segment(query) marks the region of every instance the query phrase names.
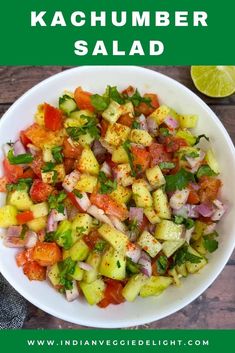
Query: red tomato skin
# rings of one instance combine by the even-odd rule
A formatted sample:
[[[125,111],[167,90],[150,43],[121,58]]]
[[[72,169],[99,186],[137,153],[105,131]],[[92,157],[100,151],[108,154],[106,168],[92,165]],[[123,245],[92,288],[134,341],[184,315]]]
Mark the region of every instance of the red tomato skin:
[[[41,153],[40,155],[39,153],[34,159],[32,163],[31,162],[31,167],[33,171],[37,177],[41,178],[41,170],[44,164],[42,157]]]
[[[37,262],[39,265],[44,266],[51,266],[61,260],[62,256],[61,251],[59,247],[56,243],[52,243],[42,242],[43,243],[38,242],[34,247],[32,256],[33,260]]]
[[[134,120],[133,117],[130,116],[128,112],[127,114],[122,115],[118,120],[117,123],[124,125],[128,127],[131,127]]]
[[[35,280],[42,281],[46,279],[46,268],[39,265],[37,262],[33,261],[27,261],[23,266],[23,271],[30,281]]]
[[[152,167],[160,163],[160,162],[164,162],[168,161],[168,162],[172,160],[172,154],[165,151],[164,145],[157,143],[152,143],[149,147],[150,159],[150,163],[151,167]]]
[[[78,159],[80,158],[81,154],[83,149],[82,146],[78,145],[75,146],[71,145],[67,138],[66,140],[65,138],[63,146],[63,154],[65,158]]]
[[[71,192],[67,192],[67,194],[71,202],[79,211],[79,212],[83,213],[85,212],[79,205],[76,200],[76,198],[75,194]]]
[[[125,220],[128,216],[128,211],[121,205],[117,204],[109,195],[105,194],[97,194],[93,193],[90,197],[90,202],[95,205],[99,208],[103,209],[108,215],[112,215],[117,217],[121,220]]]
[[[18,214],[17,215],[16,217],[19,224],[24,224],[34,219],[33,213],[30,211],[26,211],[22,212]]]
[[[104,308],[111,304],[117,305],[123,303],[125,300],[123,296],[122,295],[123,283],[119,281],[107,278],[106,280],[105,278],[106,286],[104,294],[104,298],[97,304],[99,307]]]
[[[33,183],[30,190],[30,196],[33,202],[38,203],[42,202],[47,200],[49,196],[52,192],[54,189],[52,186],[43,182],[39,179],[35,179]]]
[[[136,169],[139,166],[141,166],[141,171],[145,171],[149,166],[150,160],[150,154],[148,150],[147,152],[147,149],[140,148],[136,146],[132,146],[131,149],[131,150],[133,157],[133,163]]]
[[[2,177],[0,179],[0,192],[5,192],[7,191],[6,186],[8,182],[8,178],[7,180],[6,176]]]
[[[85,243],[86,243],[90,250],[93,250],[96,244],[100,239],[100,237],[99,233],[95,230],[91,232],[87,235],[83,236],[83,239]]]
[[[44,105],[44,120],[46,129],[50,130],[55,131],[62,129],[63,125],[62,112],[58,109],[46,103]]]
[[[80,88],[82,87],[78,87],[77,89],[76,87],[74,94],[74,98],[78,107],[81,109],[86,109],[92,112],[96,111],[91,102],[91,98],[92,94],[90,92],[84,91]]]
[[[100,123],[101,129],[101,137],[105,137],[109,124],[105,119],[101,119]]]
[[[32,142],[26,135],[24,131],[22,130],[20,133],[20,140],[25,147]]]
[[[17,165],[11,165],[7,159],[5,158],[3,162],[3,165],[4,173],[8,181],[12,183],[17,182],[18,179],[22,177],[23,173],[23,169],[21,166]]]

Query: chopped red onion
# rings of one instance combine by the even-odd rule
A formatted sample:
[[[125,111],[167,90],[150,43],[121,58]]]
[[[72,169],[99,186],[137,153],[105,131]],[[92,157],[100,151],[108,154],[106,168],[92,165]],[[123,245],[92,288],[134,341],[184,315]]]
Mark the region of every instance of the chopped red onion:
[[[69,210],[68,215],[68,219],[71,220],[73,220],[79,212],[77,208],[74,206],[70,209]]]
[[[131,259],[134,263],[138,263],[139,260],[141,256],[141,248],[137,245],[133,243],[128,243],[126,253],[125,255]]]
[[[101,144],[99,140],[95,140],[92,145],[92,149],[95,156],[97,160],[100,164],[104,162],[107,156],[107,149]]]
[[[7,143],[5,144],[4,144],[2,148],[3,150],[4,156],[7,157],[8,153],[11,149],[11,146]]]
[[[179,216],[186,218],[197,218],[199,215],[197,209],[197,205],[184,204],[186,205],[183,206],[178,210],[173,209],[173,214]]]
[[[4,244],[6,247],[15,248],[20,248],[25,247],[25,239],[21,239],[20,237],[16,236],[6,236],[4,239]]]
[[[47,231],[49,232],[53,232],[57,230],[57,227],[58,225],[55,219],[56,214],[56,210],[52,209],[50,213],[47,220]]]
[[[135,220],[137,221],[137,225],[140,226],[142,224],[143,220],[143,208],[135,207],[130,207],[129,214],[129,220],[131,221]]]
[[[151,261],[148,260],[143,258],[139,258],[141,259],[137,263],[141,265],[141,267],[140,271],[145,275],[149,277],[152,275],[152,270]]]
[[[185,204],[188,198],[189,192],[189,190],[187,189],[181,189],[183,190],[178,190],[174,192],[170,199],[170,204],[171,208],[178,210]]]
[[[197,183],[191,182],[190,185],[193,189],[193,190],[197,191],[201,188],[200,187]]]
[[[227,206],[222,203],[222,202],[218,200],[214,200],[213,203],[216,208],[214,211],[214,212],[211,218],[213,221],[217,221],[221,219],[221,218],[224,214],[227,209]]]
[[[104,212],[103,210],[99,208],[94,205],[92,205],[87,209],[87,213],[94,217],[100,221],[104,223],[109,224],[111,226],[113,226],[113,224],[109,218]]]
[[[190,240],[192,236],[193,230],[194,232],[194,227],[191,227],[193,228],[187,229],[185,230],[183,238],[185,239],[185,240],[189,245]]]
[[[63,220],[67,220],[68,218],[67,211],[65,207],[64,208],[64,213],[61,213],[56,210],[55,209],[54,219],[56,222],[63,221]]]
[[[22,232],[22,226],[10,226],[7,230],[6,236],[11,237],[11,236],[20,237],[20,236]]]
[[[145,259],[151,262],[151,257],[144,251],[142,251],[141,254],[141,258]]]
[[[68,290],[65,291],[66,297],[66,298],[69,302],[73,301],[79,297],[79,292],[77,286],[77,284],[75,280],[73,280],[72,283],[72,289]]]
[[[175,129],[179,127],[179,125],[178,121],[174,118],[170,116],[169,116],[165,118],[164,123],[171,129]]]
[[[110,177],[112,175],[112,171],[111,168],[107,162],[105,161],[102,165],[101,169],[99,170],[103,172],[104,172],[107,177]]]
[[[89,199],[86,193],[85,192],[81,192],[82,197],[81,198],[75,197],[76,201],[83,211],[87,211],[87,210],[90,206],[91,204]]]
[[[157,134],[158,126],[156,121],[150,116],[148,116],[146,120],[147,121],[147,125],[149,133],[153,136],[156,136]]]
[[[23,154],[27,153],[26,152],[26,150],[24,146],[21,142],[22,141],[18,140],[14,143],[13,148],[15,157],[16,156]]]
[[[91,265],[84,262],[79,261],[78,264],[78,266],[82,269],[86,271],[90,271],[94,269],[93,268]]]
[[[205,152],[201,150],[200,151],[199,156],[195,158],[189,157],[186,155],[185,157],[188,163],[192,169],[191,168],[191,172],[196,172],[198,169],[205,156]]]
[[[76,170],[75,170],[70,173],[71,174],[66,175],[66,176],[62,184],[63,187],[66,191],[71,192],[72,192],[76,185],[80,177],[80,173]]]
[[[156,225],[157,224],[151,224],[151,222],[148,226],[148,229],[150,233],[154,234],[155,233]]]
[[[143,130],[148,131],[148,128],[146,118],[142,113],[140,116],[136,118],[137,122],[139,122],[140,126],[140,129]]]
[[[114,227],[121,232],[125,233],[127,229],[126,228],[125,224],[119,220],[116,216],[110,215],[109,214],[109,219],[110,219]]]
[[[212,204],[210,203],[203,203],[201,204],[196,206],[196,210],[204,217],[211,217],[213,213],[214,209]]]
[[[35,246],[38,240],[37,232],[36,234],[35,232],[30,230],[26,232],[25,237],[26,241],[25,242],[25,247],[27,248],[31,248]]]
[[[30,153],[34,156],[40,151],[40,149],[32,144],[29,143],[27,146],[27,148],[28,148]]]
[[[115,149],[115,147],[109,144],[102,138],[100,138],[100,142],[103,147],[110,153],[112,154]]]
[[[188,213],[188,217],[191,218],[198,218],[199,215],[197,209],[197,205],[185,205],[187,206],[189,211]]]

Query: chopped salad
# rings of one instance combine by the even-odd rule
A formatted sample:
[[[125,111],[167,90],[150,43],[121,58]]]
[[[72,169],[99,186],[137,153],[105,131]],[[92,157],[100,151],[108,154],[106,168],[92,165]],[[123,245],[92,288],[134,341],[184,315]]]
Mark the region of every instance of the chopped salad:
[[[19,249],[16,255],[16,263],[30,280],[47,281],[71,302],[83,295],[88,303],[103,308],[111,304],[119,304],[125,301],[133,301],[138,297],[158,296],[170,285],[179,286],[182,277],[197,273],[207,264],[207,254],[214,252],[218,246],[218,236],[216,226],[226,209],[219,196],[222,183],[219,177],[219,167],[210,145],[208,136],[202,135],[197,136],[191,131],[197,124],[198,116],[177,114],[171,107],[159,104],[158,96],[154,93],[140,94],[138,90],[130,86],[121,92],[115,87],[108,86],[103,95],[90,93],[79,87],[73,92],[66,92],[58,99],[58,107],[42,102],[35,114],[35,122],[20,133],[18,139],[3,146],[5,156],[3,162],[4,176],[0,178],[0,191],[6,193],[6,203],[0,210],[0,227],[5,229],[4,242],[6,246]],[[208,149],[200,148],[201,139],[207,141]]]

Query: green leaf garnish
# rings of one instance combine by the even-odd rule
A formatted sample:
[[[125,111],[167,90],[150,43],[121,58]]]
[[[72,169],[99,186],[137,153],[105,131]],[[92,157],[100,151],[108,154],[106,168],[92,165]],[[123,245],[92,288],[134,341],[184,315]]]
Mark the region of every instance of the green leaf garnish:
[[[108,194],[117,189],[117,183],[116,179],[115,181],[110,180],[103,171],[100,171],[98,176],[98,180],[100,184],[99,192],[102,194]]]
[[[206,250],[211,253],[218,249],[218,241],[214,239],[214,238],[218,236],[218,234],[215,230],[214,232],[203,236],[203,244]]]
[[[7,158],[10,164],[14,165],[23,164],[28,164],[32,162],[34,158],[32,154],[28,153],[22,154],[15,156],[12,148],[11,151],[10,149],[7,155]]]
[[[165,255],[161,255],[161,257],[160,255],[156,262],[157,270],[158,274],[162,275],[165,274],[168,266],[168,259]]]
[[[202,165],[198,170],[196,174],[197,178],[199,178],[203,176],[217,176],[217,174],[208,166],[210,165]]]
[[[166,182],[166,192],[169,192],[177,190],[181,190],[185,188],[189,183],[190,182],[195,182],[195,179],[194,174],[185,170],[186,169],[181,168],[180,171],[173,175],[167,175],[165,176]]]
[[[61,152],[63,148],[62,146],[55,146],[57,147],[53,147],[51,150],[53,157],[57,164],[58,163],[62,163],[63,161],[63,153]]]
[[[171,169],[175,168],[175,163],[171,162],[161,162],[160,161],[159,166],[161,170],[166,169]]]
[[[66,131],[71,138],[76,141],[80,138],[79,137],[88,133],[89,133],[91,137],[93,137],[97,139],[100,137],[100,132],[97,126],[97,124],[96,119],[88,116],[82,115],[81,114],[81,118],[86,120],[86,122],[83,126],[79,127],[70,127],[66,128]]]

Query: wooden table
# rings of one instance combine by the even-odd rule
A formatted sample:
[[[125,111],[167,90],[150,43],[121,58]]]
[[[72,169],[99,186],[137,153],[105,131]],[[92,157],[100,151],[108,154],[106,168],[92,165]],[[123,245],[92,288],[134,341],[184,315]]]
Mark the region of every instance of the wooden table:
[[[235,254],[233,254],[223,271],[213,284],[195,301],[183,309],[168,317],[150,324],[138,327],[142,329],[149,328],[172,328],[177,329],[184,328],[188,329],[201,328],[224,328],[226,329],[235,327],[235,292],[234,288],[235,280]],[[47,67],[0,67],[0,116],[4,113],[14,101],[30,88],[47,77],[67,69],[67,67]],[[220,99],[214,99],[208,98],[197,92],[191,80],[189,72],[189,67],[160,66],[158,67],[149,67],[152,69],[165,74],[175,79],[197,93],[212,109],[218,116],[228,131],[234,142],[235,140],[235,95],[228,98]],[[86,327],[76,325],[57,319],[28,303],[28,315],[24,325],[26,329],[35,328],[43,329],[50,328],[57,328],[86,329]]]

